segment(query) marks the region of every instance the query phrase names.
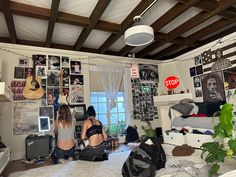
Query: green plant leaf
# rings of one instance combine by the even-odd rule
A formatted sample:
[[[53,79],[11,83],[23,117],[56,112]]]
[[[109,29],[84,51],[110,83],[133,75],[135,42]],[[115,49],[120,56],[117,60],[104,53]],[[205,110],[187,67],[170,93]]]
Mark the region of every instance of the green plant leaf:
[[[214,138],[218,138],[216,137],[222,138],[226,136],[225,133],[220,124],[216,124],[218,125],[214,126],[214,134],[211,136]]]
[[[233,122],[232,124],[233,118],[233,105],[228,103],[227,103],[223,105],[221,109],[221,113],[219,118],[220,124],[222,128],[226,134],[226,137],[230,137],[232,136],[233,126]]]
[[[230,139],[228,142],[229,147],[232,149],[235,154],[236,154],[236,140],[234,139]]]
[[[211,176],[217,173],[220,167],[219,165],[215,163],[215,164],[212,165],[210,172],[210,176]]]

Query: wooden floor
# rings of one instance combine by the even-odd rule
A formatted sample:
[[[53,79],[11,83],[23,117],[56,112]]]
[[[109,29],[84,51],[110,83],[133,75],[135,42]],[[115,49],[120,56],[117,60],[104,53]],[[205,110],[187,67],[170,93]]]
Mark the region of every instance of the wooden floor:
[[[0,176],[1,177],[8,177],[10,173],[12,173],[18,171],[22,171],[34,168],[42,167],[43,166],[54,165],[51,159],[49,158],[43,161],[32,164],[30,164],[23,162],[23,160],[10,161],[6,167],[3,172]],[[130,150],[130,147],[127,146],[123,144],[121,144],[117,147],[113,148],[110,150],[109,150],[111,153],[122,152]]]

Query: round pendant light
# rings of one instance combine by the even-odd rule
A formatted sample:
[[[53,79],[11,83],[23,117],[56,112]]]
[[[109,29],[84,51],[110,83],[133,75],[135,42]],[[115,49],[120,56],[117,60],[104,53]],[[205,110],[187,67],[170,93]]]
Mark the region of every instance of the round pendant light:
[[[136,25],[127,29],[124,34],[124,39],[126,44],[130,46],[142,46],[151,43],[154,39],[154,31],[152,27],[147,25]],[[140,15],[133,18],[135,22],[139,22],[141,19]]]

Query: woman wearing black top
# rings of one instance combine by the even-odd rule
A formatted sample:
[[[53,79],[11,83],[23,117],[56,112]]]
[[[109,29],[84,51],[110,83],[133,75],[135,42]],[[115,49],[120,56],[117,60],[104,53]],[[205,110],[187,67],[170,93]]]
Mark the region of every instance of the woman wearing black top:
[[[84,121],[81,136],[82,141],[84,142],[87,136],[89,142],[88,146],[83,149],[79,154],[79,159],[82,160],[95,161],[97,157],[98,158],[101,158],[104,153],[105,155],[105,145],[104,141],[108,140],[107,139],[107,135],[104,130],[104,128],[102,124],[99,120],[96,119],[96,114],[95,110],[93,106],[89,106],[86,113],[87,113],[88,118]]]

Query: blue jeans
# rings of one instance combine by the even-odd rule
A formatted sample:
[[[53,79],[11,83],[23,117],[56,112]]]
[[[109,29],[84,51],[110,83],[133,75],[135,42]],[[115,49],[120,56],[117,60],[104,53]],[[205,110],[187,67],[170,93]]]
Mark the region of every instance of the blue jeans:
[[[59,147],[55,147],[55,148],[51,156],[52,159],[55,164],[58,164],[59,159],[63,159],[67,160],[71,157],[74,161],[77,160],[75,146],[71,148],[72,149],[66,150],[60,149]]]

